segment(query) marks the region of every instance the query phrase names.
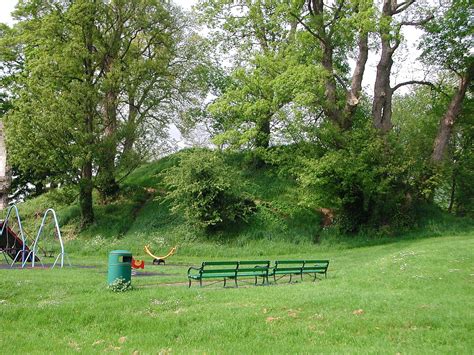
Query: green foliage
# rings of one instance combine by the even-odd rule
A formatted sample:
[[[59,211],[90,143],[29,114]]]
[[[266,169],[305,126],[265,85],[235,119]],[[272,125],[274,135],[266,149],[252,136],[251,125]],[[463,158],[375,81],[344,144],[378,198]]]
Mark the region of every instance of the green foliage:
[[[450,147],[451,159],[449,163],[451,166],[450,185],[450,189],[452,202],[451,210],[460,215],[474,216],[474,119],[474,100],[470,97],[465,100],[463,113],[456,125]]]
[[[167,197],[173,206],[171,211],[184,213],[189,222],[205,229],[218,229],[230,224],[240,222],[246,222],[251,214],[255,213],[255,206],[253,201],[242,193],[243,183],[239,176],[231,167],[227,165],[224,158],[220,153],[204,150],[183,152],[178,165],[165,171],[164,180],[170,190]]]
[[[343,134],[342,148],[328,150],[321,158],[303,157],[303,165],[298,177],[305,194],[304,203],[311,206],[335,209],[338,213],[339,223],[344,231],[353,232],[357,231],[363,226],[376,228],[393,223],[395,227],[404,222],[409,215],[410,202],[406,194],[410,192],[409,177],[410,162],[403,159],[402,153],[397,146],[385,138],[379,136],[375,130],[368,124]],[[328,140],[335,139],[330,137],[334,132],[330,131]],[[342,140],[338,133],[338,140]]]
[[[428,22],[424,27],[427,32],[423,37],[419,47],[423,50],[421,57],[425,62],[459,73],[464,71],[470,66],[474,65],[474,59],[471,52],[474,46],[474,42],[472,24],[472,3],[468,0],[454,0],[445,3],[439,7],[440,14],[434,19]]]
[[[109,285],[108,284],[108,289],[116,293],[124,292],[128,291],[133,290],[133,288],[131,284],[131,281],[127,281],[123,278],[120,277],[115,280]]]
[[[38,193],[46,183],[79,184],[84,208],[91,197],[92,186],[98,189],[103,197],[115,196],[118,189],[117,181],[139,165],[141,161],[161,148],[157,143],[167,136],[167,127],[171,121],[180,126],[186,126],[183,119],[185,110],[199,108],[206,93],[205,76],[208,63],[205,58],[206,42],[194,30],[192,20],[173,5],[162,1],[148,0],[103,2],[77,1],[65,3],[60,1],[28,0],[19,3],[15,12],[17,23],[11,28],[0,26],[0,74],[2,82],[12,97],[11,104],[14,108],[5,119],[9,163],[20,178],[15,183],[21,187],[35,185]]]

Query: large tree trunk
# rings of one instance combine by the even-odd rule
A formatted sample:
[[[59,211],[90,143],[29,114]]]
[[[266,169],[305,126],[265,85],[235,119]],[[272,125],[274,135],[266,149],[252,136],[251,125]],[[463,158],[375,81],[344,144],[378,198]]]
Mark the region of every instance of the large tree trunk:
[[[132,151],[136,138],[137,123],[138,109],[135,103],[135,100],[133,96],[129,94],[128,111],[128,117],[125,128],[125,134],[122,156],[125,156]]]
[[[84,162],[81,168],[81,174],[79,184],[79,200],[81,212],[81,226],[84,227],[90,224],[94,221],[93,201],[93,183],[92,179],[93,175],[92,156],[91,150],[94,142],[93,134],[94,132],[94,126],[95,104],[90,94],[84,97],[84,127],[83,127],[85,150]],[[83,61],[84,71],[89,92],[92,93],[94,85],[94,69],[92,59],[95,48],[93,44],[93,28],[94,30],[93,14],[88,14],[89,16],[87,23],[85,23],[83,28],[84,38],[84,45],[89,54]]]
[[[322,64],[327,73],[325,81],[325,91],[326,103],[324,106],[324,112],[326,116],[340,127],[342,126],[342,113],[338,105],[336,80],[334,75],[333,60],[333,49],[328,38],[326,41],[323,45],[323,55]]]
[[[379,33],[381,40],[381,55],[377,68],[376,79],[374,87],[374,96],[372,109],[373,123],[376,128],[382,133],[386,133],[392,129],[392,100],[394,91],[398,88],[404,85],[417,83],[420,84],[427,84],[429,83],[418,81],[412,81],[399,84],[392,89],[390,82],[391,72],[393,64],[393,56],[400,44],[400,29],[404,26],[418,26],[424,24],[432,19],[432,15],[420,20],[413,21],[408,20],[402,21],[396,24],[392,24],[393,16],[402,13],[415,3],[416,0],[408,0],[398,3],[398,0],[383,0],[382,14]]]
[[[115,87],[111,87],[107,93],[106,93],[104,105],[104,125],[105,125],[100,164],[100,190],[103,198],[113,197],[120,190],[116,180],[115,165],[115,161],[117,150],[117,139],[116,135],[117,125],[117,91]]]
[[[81,170],[80,189],[79,198],[80,202],[81,216],[81,226],[84,227],[90,224],[94,221],[93,202],[92,193],[93,189],[92,176],[92,160],[88,158]]]
[[[119,190],[119,186],[116,180],[116,171],[115,161],[117,153],[118,140],[117,133],[117,123],[118,97],[120,89],[117,85],[117,78],[114,76],[119,75],[115,71],[121,48],[120,44],[124,29],[124,23],[126,20],[123,16],[123,6],[118,3],[113,6],[115,19],[112,25],[113,29],[109,38],[105,37],[104,43],[106,51],[103,61],[103,71],[106,80],[105,95],[103,104],[104,118],[104,135],[99,170],[100,191],[103,198],[113,197]]]
[[[359,51],[351,82],[351,87],[346,96],[346,102],[343,117],[343,128],[346,130],[352,126],[353,117],[359,104],[362,90],[362,83],[369,52],[368,39],[368,34],[364,32],[359,32],[358,49]]]
[[[391,106],[392,108],[392,101],[393,91],[390,85],[391,70],[393,65],[393,59],[392,59],[395,48],[391,47],[389,41],[382,39],[382,52],[380,60],[377,66],[376,80],[374,87],[374,96],[372,110],[373,122],[375,127],[383,133],[390,131],[392,127],[392,123],[391,119],[392,113]]]
[[[466,72],[461,78],[458,88],[449,105],[447,110],[440,121],[438,132],[434,142],[431,159],[434,163],[438,163],[442,161],[446,151],[455,121],[461,110],[463,101],[468,87],[474,75],[474,65],[471,65]]]
[[[393,36],[390,32],[390,26],[381,26],[379,34],[381,38],[381,54],[379,62],[377,66],[376,78],[374,86],[374,95],[372,109],[373,124],[380,132],[385,133],[391,130],[392,126],[391,115],[392,117],[392,101],[393,91],[390,85],[390,79],[393,62],[393,55],[399,44],[399,39],[394,39],[394,46],[391,45],[391,37]],[[396,12],[397,1],[389,0],[384,0],[382,11],[382,19],[390,19],[390,25],[392,17]]]
[[[330,24],[324,22],[325,13],[324,0],[308,0],[307,4],[310,13],[317,27],[313,30],[299,19],[299,21],[313,36],[320,44],[323,51],[322,64],[327,73],[325,80],[325,99],[326,103],[322,106],[326,117],[340,128],[344,130],[350,129],[352,125],[353,117],[359,104],[360,96],[362,89],[362,82],[368,57],[368,37],[366,32],[361,29],[359,33],[358,46],[359,52],[355,67],[351,81],[351,86],[349,89],[343,88],[346,92],[346,101],[344,107],[340,107],[338,97],[336,77],[334,66],[334,46],[333,37],[336,27],[334,27],[340,16],[344,2],[338,3],[338,7],[332,14],[333,18]]]

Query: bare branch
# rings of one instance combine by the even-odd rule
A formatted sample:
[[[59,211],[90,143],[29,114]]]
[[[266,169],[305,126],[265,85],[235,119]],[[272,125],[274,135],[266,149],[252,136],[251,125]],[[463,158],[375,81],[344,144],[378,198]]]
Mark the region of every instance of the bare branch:
[[[403,25],[410,26],[420,26],[425,24],[433,19],[434,19],[434,15],[429,15],[429,16],[423,19],[416,21],[402,21],[400,24],[400,26],[405,26]]]
[[[426,85],[432,87],[433,89],[437,89],[437,87],[432,83],[427,81],[415,80],[410,80],[412,81],[408,81],[400,83],[393,87],[392,90],[393,92],[402,87],[408,85],[418,84],[419,85]]]
[[[414,3],[415,3],[416,0],[408,0],[396,6],[395,10],[393,11],[392,15],[395,15],[400,13],[404,11]]]

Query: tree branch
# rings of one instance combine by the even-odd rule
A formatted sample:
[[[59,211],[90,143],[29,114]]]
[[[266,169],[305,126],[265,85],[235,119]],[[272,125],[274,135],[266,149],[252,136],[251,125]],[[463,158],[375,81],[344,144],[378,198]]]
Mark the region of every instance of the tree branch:
[[[292,13],[290,13],[298,22],[299,23],[312,35],[319,40],[324,44],[326,44],[326,43],[325,39],[315,32],[300,19],[296,14]]]
[[[416,0],[408,0],[396,6],[394,11],[393,11],[392,15],[395,15],[400,13],[404,11],[410,6],[414,3],[415,3]]]
[[[334,76],[339,83],[343,88],[347,90],[347,84],[338,74],[334,74]]]
[[[325,28],[332,26],[340,17],[340,14],[345,3],[345,2],[346,1],[342,0],[339,5],[337,9],[335,10],[333,18],[328,23],[324,25],[324,29]],[[330,33],[332,34],[333,33],[332,29],[330,29]]]
[[[405,26],[403,25],[410,26],[420,26],[425,24],[433,19],[434,19],[434,15],[429,15],[429,16],[423,19],[416,21],[402,21],[400,24],[400,26]]]
[[[392,89],[393,92],[400,88],[401,87],[408,85],[416,84],[421,85],[426,85],[431,87],[436,90],[436,86],[432,83],[427,81],[415,80],[410,80],[412,81],[408,81],[400,83],[394,86]]]

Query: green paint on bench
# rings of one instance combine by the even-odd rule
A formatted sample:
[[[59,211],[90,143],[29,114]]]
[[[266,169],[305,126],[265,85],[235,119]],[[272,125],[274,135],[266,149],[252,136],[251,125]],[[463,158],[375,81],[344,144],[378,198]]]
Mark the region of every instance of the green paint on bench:
[[[202,287],[202,279],[223,279],[225,287],[227,279],[233,279],[235,283],[236,287],[238,287],[237,281],[239,277],[254,277],[256,285],[259,277],[263,278],[262,283],[267,282],[268,284],[268,278],[270,266],[270,261],[263,261],[249,260],[247,261],[223,261],[203,262],[200,268],[192,267],[188,268],[188,273],[189,287],[191,287],[192,280],[199,281]]]
[[[280,278],[284,276],[289,275],[291,280],[293,275],[300,275],[301,279],[303,279],[303,274],[314,274],[314,282],[316,279],[318,274],[324,274],[327,279],[327,271],[329,264],[329,260],[277,260],[269,275],[274,277],[275,284],[277,280],[277,276],[281,276]]]

